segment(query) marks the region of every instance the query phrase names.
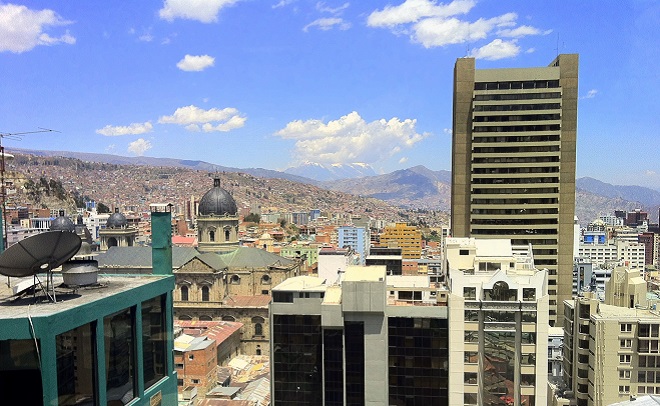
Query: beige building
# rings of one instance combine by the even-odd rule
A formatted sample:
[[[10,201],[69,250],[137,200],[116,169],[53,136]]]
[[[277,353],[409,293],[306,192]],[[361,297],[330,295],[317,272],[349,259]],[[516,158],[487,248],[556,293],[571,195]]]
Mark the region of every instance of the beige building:
[[[396,247],[401,248],[403,259],[420,259],[422,250],[422,233],[417,227],[408,225],[405,223],[396,223],[392,226],[387,226],[380,236],[380,247]]]
[[[535,268],[531,247],[514,246],[507,239],[446,238],[447,267],[450,279],[450,294],[448,303],[450,336],[449,349],[449,404],[477,405],[506,404],[523,406],[543,404],[547,396],[548,330],[548,315],[547,272]]]
[[[566,404],[567,400],[579,406],[608,405],[646,394],[660,394],[660,315],[652,302],[647,299],[646,284],[637,271],[621,267],[616,267],[606,285],[606,302],[602,303],[590,296],[564,301],[564,364],[563,379],[565,384],[563,388],[564,398],[561,404]]]
[[[453,237],[498,238],[511,239],[513,245],[533,244],[536,266],[549,269],[550,325],[561,324],[562,319],[557,317],[558,304],[572,297],[573,232],[575,209],[575,177],[578,83],[578,54],[561,54],[548,67],[476,70],[474,58],[460,58],[455,65],[454,78],[451,228]]]

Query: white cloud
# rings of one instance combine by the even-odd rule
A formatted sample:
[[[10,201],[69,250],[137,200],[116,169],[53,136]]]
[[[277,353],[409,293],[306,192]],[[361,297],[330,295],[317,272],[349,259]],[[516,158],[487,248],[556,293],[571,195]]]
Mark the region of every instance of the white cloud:
[[[509,41],[504,41],[500,39],[496,39],[488,44],[479,48],[470,51],[469,55],[477,59],[496,60],[513,57],[520,53],[520,47],[516,44],[515,40]]]
[[[540,29],[525,25],[524,25],[511,29],[503,29],[498,31],[496,35],[503,37],[516,38],[520,38],[531,35],[546,35],[552,32],[552,30],[541,31]]]
[[[154,38],[154,36],[148,31],[138,37],[139,40],[143,42],[151,42]]]
[[[148,121],[144,123],[133,123],[127,126],[115,126],[107,125],[101,129],[96,130],[96,133],[106,136],[137,135],[147,133],[152,131],[153,127],[152,123]]]
[[[308,32],[309,28],[317,27],[321,30],[325,31],[330,30],[335,27],[341,30],[346,30],[350,28],[351,24],[338,17],[333,17],[331,18],[320,18],[306,25],[303,29],[303,31]]]
[[[176,66],[181,70],[186,71],[201,71],[205,69],[214,65],[215,58],[208,55],[203,55],[195,56],[186,54],[183,59],[178,62]]]
[[[472,23],[459,20],[455,18],[446,19],[438,18],[427,18],[414,25],[414,29],[413,40],[420,43],[427,48],[456,44],[484,39],[486,39],[494,28],[512,25],[517,17],[515,13],[507,13],[507,14],[489,19],[480,19]]]
[[[291,4],[295,2],[297,0],[280,0],[278,3],[272,6],[273,9],[283,7]]]
[[[247,119],[242,116],[238,110],[234,108],[227,108],[221,109],[213,108],[206,110],[200,108],[192,105],[179,108],[170,116],[160,116],[158,123],[183,125],[186,130],[196,132],[202,131],[207,132],[224,132],[243,127]]]
[[[142,138],[139,138],[139,139],[130,143],[129,143],[127,151],[135,154],[139,156],[141,156],[148,150],[152,148],[152,146],[151,142]]]
[[[421,19],[432,17],[441,17],[443,18],[461,14],[467,14],[474,6],[476,1],[470,0],[455,0],[448,4],[443,4],[437,5],[435,1],[427,0],[407,0],[399,6],[387,6],[382,10],[372,12],[368,17],[367,21],[367,25],[373,27],[391,27],[403,24],[418,22]]]
[[[300,120],[289,122],[287,126],[274,134],[279,137],[296,141],[293,155],[297,162],[340,163],[363,162],[370,164],[394,155],[404,149],[410,148],[428,136],[428,133],[418,134],[415,129],[416,119],[401,120],[395,117],[388,120],[382,119],[368,123],[356,112],[354,111],[335,120],[325,123],[321,120],[313,119],[304,121]]]
[[[233,5],[240,0],[165,0],[163,8],[159,10],[159,14],[160,18],[171,22],[178,18],[191,20],[195,20],[206,23],[216,22],[218,14],[222,8]]]
[[[581,98],[583,99],[588,99],[596,97],[598,90],[596,89],[592,89],[588,91],[586,95]]]
[[[41,10],[32,10],[23,5],[5,4],[0,4],[0,52],[5,51],[20,53],[28,51],[39,45],[53,45],[62,43],[69,44],[75,44],[76,40],[68,31],[59,36],[52,36],[44,31],[49,27],[61,26],[73,23],[65,20],[52,10],[47,9]]]
[[[443,133],[448,135],[452,135],[452,129],[450,128],[444,128],[443,131]]]
[[[390,29],[393,33],[409,35],[412,42],[418,43],[426,48],[441,47],[449,45],[474,42],[486,40],[495,35],[504,38],[517,39],[532,35],[547,35],[551,30],[544,31],[528,25],[517,26],[518,14],[511,12],[490,18],[480,18],[475,21],[470,21],[463,17],[475,7],[477,1],[471,0],[456,0],[446,3],[439,3],[433,0],[407,0],[397,6],[387,6],[383,9],[374,11],[367,17],[367,25],[371,27],[382,27]],[[473,53],[485,59],[497,59],[514,56],[520,54],[520,48],[514,40],[504,41],[498,38],[483,46]]]
[[[535,47],[534,49],[533,47],[528,49],[524,52],[527,53],[529,53],[527,54],[535,52]]]
[[[403,157],[397,161],[401,164],[403,164],[407,162],[408,160],[408,158],[407,157]]]
[[[333,14],[341,14],[344,10],[348,8],[350,4],[349,3],[345,3],[341,6],[334,8],[329,7],[323,2],[318,2],[316,5],[317,10]]]

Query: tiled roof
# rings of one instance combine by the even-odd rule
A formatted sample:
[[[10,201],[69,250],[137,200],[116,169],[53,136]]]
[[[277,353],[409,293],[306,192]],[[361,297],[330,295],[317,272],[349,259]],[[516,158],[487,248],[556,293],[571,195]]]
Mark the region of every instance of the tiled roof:
[[[267,308],[271,300],[271,295],[257,295],[253,296],[229,296],[223,301],[223,305],[227,307],[235,307],[239,308],[248,307]]]
[[[215,270],[219,270],[223,269],[227,267],[227,265],[220,255],[213,253],[202,253],[197,256],[201,261],[205,263],[213,269]]]
[[[98,254],[97,259],[99,268],[125,267],[144,268],[152,268],[152,247],[140,247],[136,246],[128,247],[116,247],[111,247],[108,251]],[[178,269],[197,255],[198,251],[194,248],[188,247],[182,247],[172,246],[172,264],[174,269]]]
[[[296,263],[295,261],[290,259],[285,258],[258,248],[246,247],[239,247],[239,248],[231,252],[223,254],[218,254],[222,260],[226,263],[229,268],[265,268],[273,266],[284,266],[288,267]]]

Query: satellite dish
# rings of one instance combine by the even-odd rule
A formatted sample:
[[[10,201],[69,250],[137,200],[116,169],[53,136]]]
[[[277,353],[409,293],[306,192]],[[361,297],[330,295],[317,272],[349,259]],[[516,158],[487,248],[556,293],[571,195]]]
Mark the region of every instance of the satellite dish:
[[[74,256],[80,249],[82,242],[79,236],[74,233],[65,231],[48,231],[29,237],[10,246],[0,255],[0,274],[12,277],[25,277],[48,272],[64,263]]]

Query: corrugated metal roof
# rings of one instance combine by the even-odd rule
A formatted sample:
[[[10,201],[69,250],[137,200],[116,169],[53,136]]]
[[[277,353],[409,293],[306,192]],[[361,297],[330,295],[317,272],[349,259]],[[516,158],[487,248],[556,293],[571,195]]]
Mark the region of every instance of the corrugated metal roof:
[[[195,337],[185,334],[183,334],[174,340],[174,350],[183,352],[192,351],[203,349],[208,347],[214,343],[214,340],[209,339],[204,336],[199,337]]]
[[[249,383],[244,389],[235,399],[243,399],[252,401],[256,402],[256,406],[266,406],[270,404],[270,381],[267,377],[263,377]]]

